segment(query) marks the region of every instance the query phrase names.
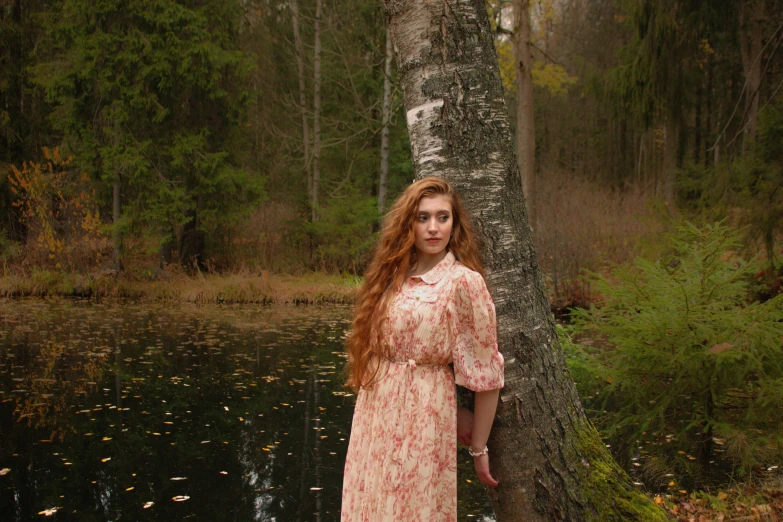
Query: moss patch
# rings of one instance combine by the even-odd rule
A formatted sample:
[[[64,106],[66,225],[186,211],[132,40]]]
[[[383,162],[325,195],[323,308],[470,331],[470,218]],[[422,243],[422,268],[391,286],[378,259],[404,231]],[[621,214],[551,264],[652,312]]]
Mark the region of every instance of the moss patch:
[[[667,513],[642,492],[634,487],[629,478],[616,463],[603,445],[601,437],[592,425],[586,422],[572,433],[573,438],[568,445],[580,456],[568,460],[576,461],[581,457],[580,474],[580,482],[583,486],[581,497],[589,503],[587,520],[598,522],[624,522],[628,521],[651,522],[671,520]]]

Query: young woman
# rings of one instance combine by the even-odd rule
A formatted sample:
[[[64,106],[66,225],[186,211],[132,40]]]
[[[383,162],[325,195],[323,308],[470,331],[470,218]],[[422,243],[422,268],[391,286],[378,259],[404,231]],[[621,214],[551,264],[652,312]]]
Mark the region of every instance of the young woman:
[[[359,292],[353,325],[347,341],[348,359],[348,384],[358,390],[346,463],[342,499],[342,522],[455,521],[457,517],[456,452],[459,417],[459,440],[470,445],[479,481],[493,488],[498,485],[490,473],[486,446],[503,380],[504,359],[497,349],[495,309],[483,278],[476,243],[467,215],[451,186],[439,178],[426,178],[413,183],[396,201],[385,220],[378,248],[366,272],[364,285]],[[455,383],[476,392],[474,414],[457,409]]]

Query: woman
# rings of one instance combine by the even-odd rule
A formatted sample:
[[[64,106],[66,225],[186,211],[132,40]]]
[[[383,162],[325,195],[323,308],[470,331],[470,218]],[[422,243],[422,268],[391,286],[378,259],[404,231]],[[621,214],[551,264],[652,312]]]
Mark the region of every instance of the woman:
[[[345,469],[342,509],[342,522],[453,521],[457,520],[456,449],[458,425],[455,383],[477,392],[473,417],[461,410],[459,417],[460,442],[469,443],[480,482],[494,488],[498,485],[490,473],[486,445],[495,412],[499,390],[503,385],[503,357],[497,350],[494,306],[483,279],[476,243],[468,218],[459,199],[447,182],[437,178],[426,178],[412,184],[397,200],[386,217],[376,253],[366,272],[364,284],[358,294],[356,311],[348,341],[348,384],[358,390]]]

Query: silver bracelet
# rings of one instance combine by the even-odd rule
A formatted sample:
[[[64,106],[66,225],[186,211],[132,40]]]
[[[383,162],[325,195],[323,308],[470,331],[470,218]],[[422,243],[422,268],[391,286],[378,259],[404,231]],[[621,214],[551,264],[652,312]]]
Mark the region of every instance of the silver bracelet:
[[[479,457],[488,454],[488,448],[486,445],[485,448],[482,450],[478,452],[473,452],[469,447],[468,449],[468,453],[473,457]]]

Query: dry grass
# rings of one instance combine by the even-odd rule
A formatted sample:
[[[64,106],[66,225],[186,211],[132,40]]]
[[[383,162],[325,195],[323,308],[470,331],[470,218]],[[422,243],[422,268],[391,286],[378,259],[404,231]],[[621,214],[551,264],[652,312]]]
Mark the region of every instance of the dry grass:
[[[358,286],[358,281],[343,277],[318,274],[306,274],[302,276],[273,275],[266,271],[224,274],[220,275],[199,273],[193,276],[177,270],[166,271],[153,277],[145,277],[125,272],[118,276],[109,272],[96,274],[83,274],[37,270],[22,274],[6,273],[0,277],[0,297],[50,296],[131,299],[140,301],[206,303],[259,303],[263,304],[282,303],[301,304],[352,303]]]
[[[665,229],[662,213],[656,210],[654,203],[639,187],[630,187],[623,191],[614,191],[575,175],[554,171],[542,174],[537,182],[538,225],[534,229],[534,242],[550,300],[555,308],[588,304],[593,298],[589,284],[580,277],[586,271],[606,273],[611,266],[628,262],[645,249],[656,248],[663,243],[661,237]],[[646,255],[656,254],[648,251]]]

